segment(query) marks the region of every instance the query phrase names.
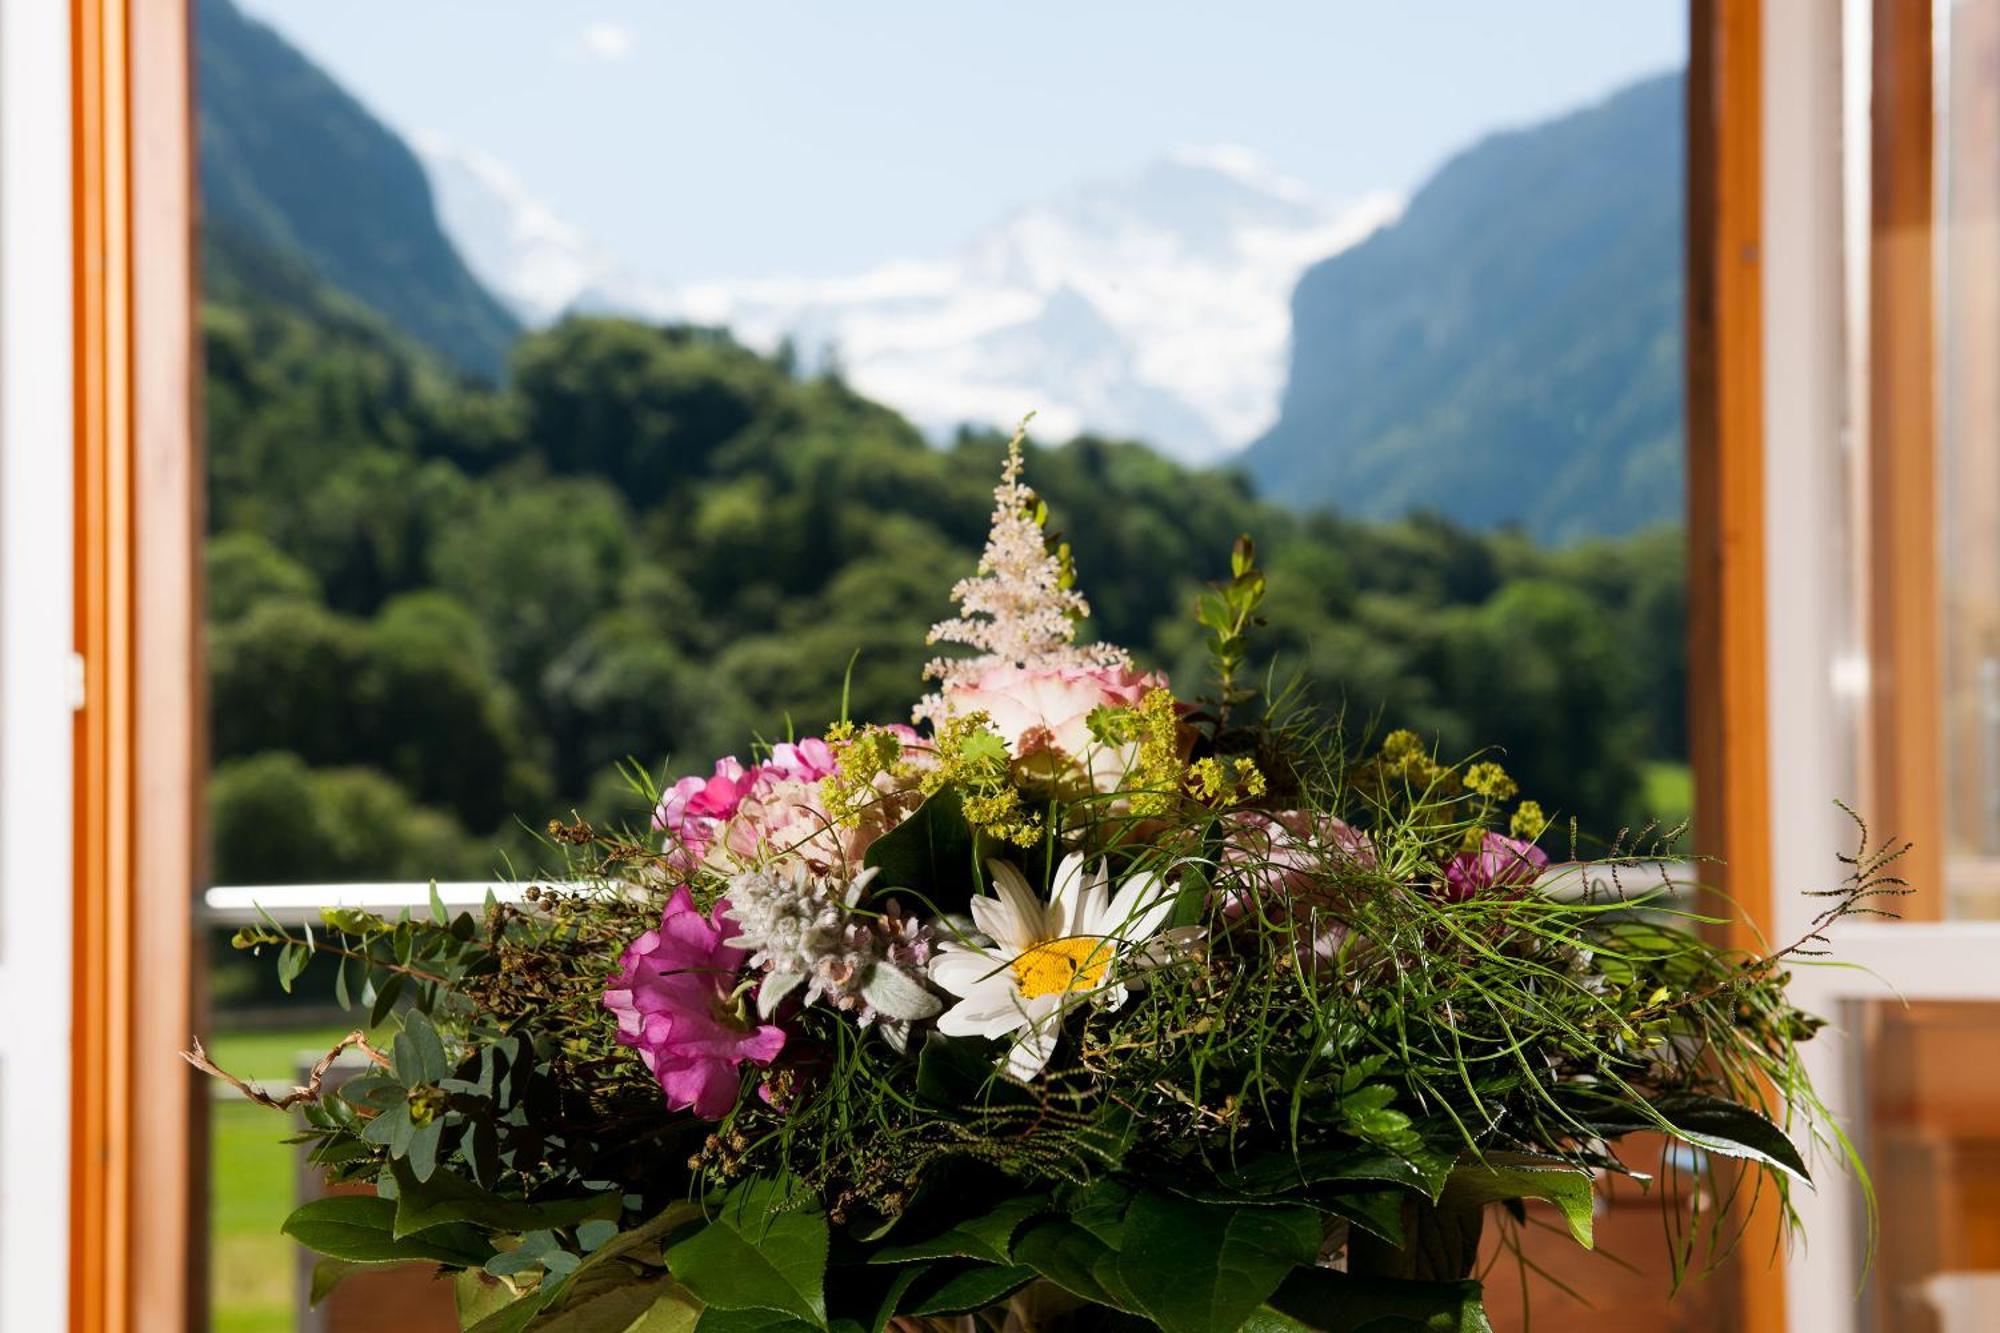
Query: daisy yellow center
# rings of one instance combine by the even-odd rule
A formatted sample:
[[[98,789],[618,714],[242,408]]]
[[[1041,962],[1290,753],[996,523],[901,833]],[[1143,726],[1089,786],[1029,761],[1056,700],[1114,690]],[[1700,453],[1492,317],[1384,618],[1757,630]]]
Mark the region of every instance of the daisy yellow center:
[[[1018,990],[1024,998],[1033,999],[1052,994],[1095,989],[1102,982],[1112,960],[1112,950],[1108,942],[1099,937],[1072,936],[1039,943],[1018,955],[1011,964]]]

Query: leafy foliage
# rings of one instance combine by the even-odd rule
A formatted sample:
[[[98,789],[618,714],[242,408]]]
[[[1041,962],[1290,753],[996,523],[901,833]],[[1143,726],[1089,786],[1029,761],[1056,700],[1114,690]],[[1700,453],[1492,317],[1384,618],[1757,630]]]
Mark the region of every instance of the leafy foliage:
[[[888,911],[880,895],[907,892],[949,924],[987,881],[1013,876],[1029,895],[1061,847],[1082,846],[1133,879],[1173,880],[1174,918],[1112,998],[1055,1009],[1056,1055],[1027,1080],[984,1038],[933,1030],[915,1047],[855,1023],[852,1007],[807,1001],[781,1007],[784,1062],[736,1071],[712,1125],[671,1109],[613,1015],[638,983],[625,943],[685,935],[694,890],[718,919],[746,876],[622,833],[555,825],[572,882],[452,917],[434,897],[429,921],[328,908],[317,931],[268,922],[239,932],[238,947],[273,951],[287,986],[318,956],[335,962],[335,997],[389,1037],[369,1068],[306,1106],[311,1157],[335,1179],[373,1184],[376,1195],[307,1204],[286,1230],[327,1257],[323,1286],[358,1266],[417,1261],[459,1270],[467,1328],[875,1329],[1003,1309],[1034,1327],[1154,1327],[1179,1333],[1251,1329],[1486,1328],[1473,1271],[1483,1227],[1533,1199],[1552,1205],[1577,1243],[1591,1246],[1594,1173],[1632,1173],[1615,1148],[1625,1133],[1658,1132],[1693,1148],[1663,1206],[1726,1250],[1730,1221],[1674,1201],[1715,1196],[1714,1156],[1744,1158],[1780,1195],[1809,1169],[1792,1131],[1840,1142],[1796,1055],[1819,1024],[1786,1000],[1787,970],[1819,955],[1827,926],[1897,895],[1892,849],[1859,851],[1808,937],[1759,956],[1709,945],[1666,889],[1558,895],[1500,869],[1462,893],[1451,872],[1528,804],[1496,763],[1443,763],[1405,731],[1358,755],[1279,696],[1237,716],[1190,711],[1186,774],[1218,754],[1269,756],[1285,795],[1329,831],[1246,854],[1239,836],[1267,789],[1178,783],[1162,802],[1054,795],[1045,769],[1012,767],[1006,780],[1042,797],[1048,846],[1018,848],[969,824],[951,745],[982,747],[993,733],[941,730],[922,769],[945,783],[873,846],[847,911]],[[752,983],[728,971],[704,1005],[746,1004]],[[1245,546],[1227,588],[1243,588],[1255,562]],[[1226,634],[1211,646],[1225,670],[1238,653]]]
[[[511,822],[582,812],[600,821],[636,814],[613,770],[628,757],[672,777],[747,734],[781,738],[798,718],[905,715],[919,694],[923,628],[946,612],[945,589],[975,562],[1003,439],[969,434],[943,452],[833,379],[803,379],[711,332],[579,319],[523,340],[511,385],[495,391],[464,383],[369,314],[281,260],[216,235],[205,326],[209,433],[215,754],[225,764],[287,751],[315,770],[373,768],[483,851],[438,862],[478,876],[539,855]],[[1497,742],[1552,808],[1602,835],[1654,813],[1638,809],[1641,764],[1682,753],[1679,541],[1668,533],[1630,544],[1544,552],[1516,536],[1480,537],[1428,518],[1378,525],[1270,510],[1232,473],[1192,473],[1138,446],[1086,438],[1030,455],[1053,525],[1091,574],[1098,614],[1087,632],[1133,645],[1142,659],[1192,679],[1211,636],[1184,615],[1237,531],[1259,529],[1274,591],[1255,611],[1269,624],[1233,668],[1236,688],[1299,671],[1310,701],[1361,726],[1380,713],[1434,735],[1449,752]],[[383,838],[381,860],[326,859],[323,840],[301,837],[287,858],[274,830],[255,857],[218,845],[219,865],[258,864],[259,879],[404,874],[406,837]],[[218,806],[219,836],[247,826]],[[330,823],[326,811],[280,828]]]

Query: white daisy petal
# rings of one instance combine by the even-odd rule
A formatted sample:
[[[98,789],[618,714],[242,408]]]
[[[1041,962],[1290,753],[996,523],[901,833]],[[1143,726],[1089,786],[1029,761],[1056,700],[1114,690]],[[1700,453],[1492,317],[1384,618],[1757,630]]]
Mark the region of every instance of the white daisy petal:
[[[1149,872],[1135,875],[1124,883],[1110,903],[1105,931],[1128,941],[1144,940],[1156,932],[1172,909],[1175,894],[1155,875]]]
[[[1054,1051],[1060,1034],[1060,1004],[1055,1004],[1036,1020],[1025,1024],[1007,1054],[1005,1068],[1010,1076],[1023,1081],[1031,1080],[1041,1073]],[[1041,1001],[1030,1002],[1041,1008]]]
[[[1067,933],[1074,935],[1101,935],[1108,932],[1104,922],[1108,914],[1110,894],[1108,869],[1100,860],[1096,865],[1086,872],[1082,890],[1074,902]]]
[[[979,906],[982,901],[1002,903],[1015,924],[1006,937],[988,928],[997,941],[1024,949],[1044,936],[1048,911],[1018,869],[1009,863],[991,859],[987,864],[995,895],[991,900],[976,895],[971,902],[976,921],[979,917]]]
[[[929,962],[930,977],[938,985],[954,995],[967,996],[976,988],[997,978],[1007,978],[1008,966],[1005,959],[980,951],[946,945]]]
[[[998,1037],[1017,1030],[1029,1022],[1014,988],[1007,984],[994,984],[977,990],[940,1015],[937,1021],[937,1030],[947,1036],[969,1036]]]
[[[1000,899],[983,896],[976,896],[971,899],[970,909],[975,927],[1002,947],[1019,948],[1025,932],[1012,905]]]
[[[1061,938],[1075,933],[1076,909],[1084,889],[1085,863],[1082,854],[1072,853],[1060,862],[1054,876],[1048,912],[1048,938]]]

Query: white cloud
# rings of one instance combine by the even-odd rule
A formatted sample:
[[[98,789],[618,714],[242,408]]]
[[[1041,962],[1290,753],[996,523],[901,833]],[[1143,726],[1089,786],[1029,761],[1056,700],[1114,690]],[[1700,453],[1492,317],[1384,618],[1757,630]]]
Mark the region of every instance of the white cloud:
[[[583,54],[592,59],[607,63],[620,62],[630,57],[636,45],[636,35],[628,26],[605,20],[598,20],[587,24],[580,33],[579,43]]]

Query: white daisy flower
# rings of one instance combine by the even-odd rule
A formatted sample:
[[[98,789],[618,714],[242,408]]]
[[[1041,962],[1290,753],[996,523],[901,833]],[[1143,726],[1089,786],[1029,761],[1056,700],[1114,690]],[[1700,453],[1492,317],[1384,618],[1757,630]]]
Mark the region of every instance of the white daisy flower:
[[[995,896],[975,896],[970,904],[974,925],[993,941],[989,947],[966,940],[944,940],[929,963],[932,982],[960,1000],[937,1019],[937,1029],[946,1036],[1016,1037],[1004,1064],[1009,1075],[1026,1081],[1040,1073],[1053,1051],[1065,1012],[1087,1000],[1115,1009],[1123,1005],[1145,969],[1163,962],[1169,946],[1200,936],[1198,927],[1158,934],[1174,903],[1174,891],[1151,872],[1132,875],[1112,895],[1104,863],[1086,869],[1083,856],[1072,854],[1059,865],[1050,900],[1043,904],[1017,868],[1001,861],[988,862]]]

